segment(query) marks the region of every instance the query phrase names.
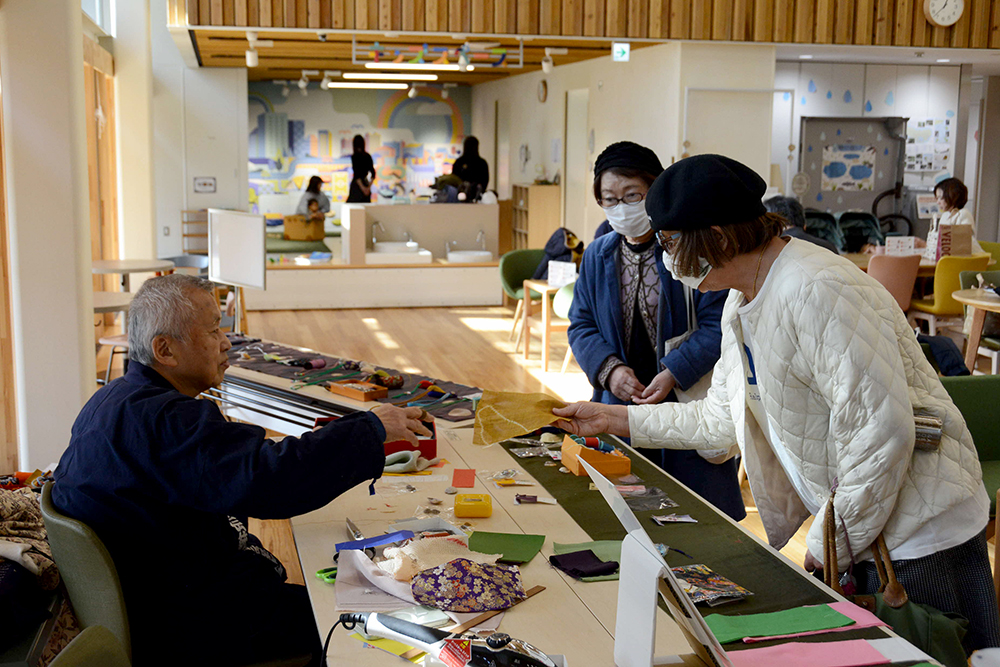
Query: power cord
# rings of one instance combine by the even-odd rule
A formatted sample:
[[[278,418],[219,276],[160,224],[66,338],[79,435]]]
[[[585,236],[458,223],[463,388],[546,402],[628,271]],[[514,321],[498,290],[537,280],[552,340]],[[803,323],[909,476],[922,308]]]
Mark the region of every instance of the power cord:
[[[324,643],[322,657],[322,667],[328,667],[327,656],[330,643],[334,632],[337,627],[342,625],[348,631],[354,630],[357,624],[365,622],[365,614],[341,614],[340,618],[331,628]]]

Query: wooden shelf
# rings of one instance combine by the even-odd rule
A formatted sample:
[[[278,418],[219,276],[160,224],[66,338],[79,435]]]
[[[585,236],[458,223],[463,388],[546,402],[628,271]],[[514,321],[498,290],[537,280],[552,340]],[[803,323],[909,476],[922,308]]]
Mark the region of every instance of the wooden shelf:
[[[543,248],[551,235],[560,226],[561,212],[561,186],[554,185],[514,184],[512,192],[512,249]]]

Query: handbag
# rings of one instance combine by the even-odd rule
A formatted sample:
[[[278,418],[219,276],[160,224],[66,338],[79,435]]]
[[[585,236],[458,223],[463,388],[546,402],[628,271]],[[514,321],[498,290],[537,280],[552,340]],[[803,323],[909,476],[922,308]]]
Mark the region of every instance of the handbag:
[[[835,488],[828,503],[824,520],[824,583],[855,604],[873,613],[888,624],[895,633],[948,667],[966,667],[967,659],[962,640],[966,634],[969,622],[959,614],[941,612],[931,606],[910,601],[904,588],[895,575],[883,534],[879,534],[872,546],[874,561],[880,580],[879,592],[873,595],[846,595],[841,585],[839,574],[836,541],[836,523],[834,505]]]

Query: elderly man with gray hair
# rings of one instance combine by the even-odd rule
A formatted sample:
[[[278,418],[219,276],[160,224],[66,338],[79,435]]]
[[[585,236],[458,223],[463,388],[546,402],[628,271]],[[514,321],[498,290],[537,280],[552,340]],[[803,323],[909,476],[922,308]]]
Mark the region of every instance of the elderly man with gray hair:
[[[211,283],[191,276],[177,274],[147,280],[135,295],[129,314],[130,364],[127,373],[98,391],[82,410],[73,427],[71,441],[56,470],[53,500],[61,511],[92,526],[107,547],[118,569],[130,624],[134,664],[245,664],[305,655],[318,665],[321,649],[318,632],[304,587],[285,583],[284,567],[247,529],[247,517],[283,519],[320,508],[359,483],[380,477],[384,466],[383,443],[428,434],[418,419],[423,411],[386,405],[344,417],[298,438],[270,441],[259,426],[227,421],[214,403],[196,397],[222,381],[231,344],[219,328],[220,314]]]

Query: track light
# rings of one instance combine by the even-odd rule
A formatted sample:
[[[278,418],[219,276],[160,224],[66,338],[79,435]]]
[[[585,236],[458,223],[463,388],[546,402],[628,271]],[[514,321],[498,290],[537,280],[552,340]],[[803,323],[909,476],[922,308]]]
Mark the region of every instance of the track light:
[[[306,75],[303,73],[301,77],[297,82],[297,86],[298,86],[300,90],[304,90],[307,88],[309,81]]]
[[[443,88],[440,94],[443,100],[444,99],[448,99],[448,95],[449,95],[447,88]]]
[[[281,92],[282,96],[286,98],[290,95],[291,90],[289,86],[288,85],[284,85]]]
[[[450,82],[443,84],[441,94],[442,99],[448,99],[449,93],[449,88],[457,88],[458,84]]]
[[[331,78],[329,74],[325,75],[320,84],[320,88],[325,90],[329,88],[330,83],[332,82]]]
[[[463,72],[471,70],[470,64],[469,57],[467,53],[463,52],[459,55],[458,64],[458,69]]]
[[[415,98],[417,95],[417,91],[415,86],[411,86],[407,94],[407,97],[411,99]]]
[[[254,49],[249,49],[245,51],[246,66],[249,68],[253,68],[258,66],[259,61],[258,52]]]
[[[542,58],[541,63],[542,69],[544,74],[549,74],[553,71],[554,67],[554,62],[551,56],[547,55]]]
[[[282,96],[287,98],[291,91],[288,84],[288,80],[273,80],[272,82],[273,84],[282,86],[281,92]]]

